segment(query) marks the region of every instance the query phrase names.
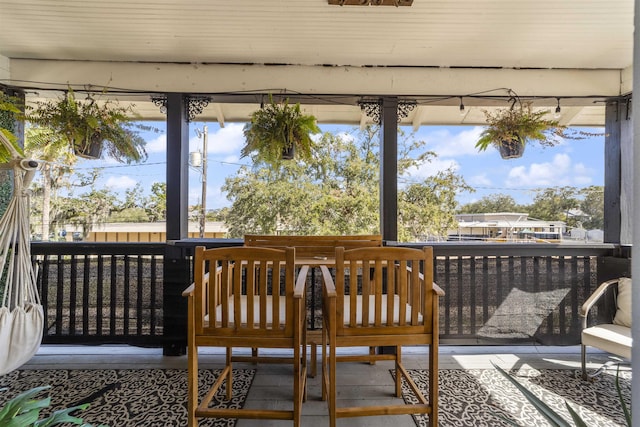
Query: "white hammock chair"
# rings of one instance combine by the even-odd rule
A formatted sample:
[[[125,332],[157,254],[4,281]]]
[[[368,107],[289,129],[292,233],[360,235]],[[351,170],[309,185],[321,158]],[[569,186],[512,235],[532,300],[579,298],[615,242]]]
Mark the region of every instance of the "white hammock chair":
[[[12,197],[6,211],[0,221],[0,284],[3,280],[5,285],[0,308],[0,376],[13,371],[29,360],[39,349],[43,333],[44,315],[37,290],[36,275],[31,259],[29,220],[29,198],[28,187],[35,174],[38,164],[34,160],[22,159],[0,131],[0,142],[8,148],[14,158],[8,165],[0,165],[2,167],[8,166],[13,169],[14,188]]]

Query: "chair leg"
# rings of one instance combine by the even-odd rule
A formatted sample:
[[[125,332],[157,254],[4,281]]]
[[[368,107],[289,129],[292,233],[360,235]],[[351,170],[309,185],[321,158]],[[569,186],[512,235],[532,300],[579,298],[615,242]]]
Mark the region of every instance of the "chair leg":
[[[188,410],[188,427],[197,427],[197,421],[195,417],[195,413],[198,402],[198,373],[197,346],[193,345],[188,349],[188,400],[187,404]]]
[[[586,368],[586,347],[585,345],[581,345],[581,359],[582,375],[582,379],[584,380],[588,380],[588,376]]]
[[[336,427],[336,416],[337,402],[336,369],[337,365],[336,356],[336,349],[335,342],[330,342],[329,357],[329,407],[330,423],[330,427]]]
[[[298,346],[294,346],[293,365],[294,376],[293,387],[293,415],[294,427],[300,427],[301,414],[302,398],[303,391],[301,389],[302,385],[301,380],[301,358],[300,349]]]
[[[327,335],[326,330],[323,326],[321,342],[322,351],[321,354],[321,398],[323,401],[327,401],[327,390],[326,386],[327,370]]]
[[[431,408],[431,413],[429,416],[428,427],[438,427],[438,380],[439,382],[438,373],[438,338],[436,334],[434,341],[429,347],[429,404]]]
[[[303,331],[302,334],[302,351],[301,364],[302,388],[302,402],[306,402],[307,398],[307,378],[306,380],[308,367],[307,360],[308,355],[307,352],[307,340],[306,319],[305,315]]]
[[[231,400],[232,398],[233,383],[232,356],[233,349],[231,347],[227,347],[226,352],[226,364],[229,368],[227,376],[226,385],[226,396],[227,400]]]
[[[400,398],[401,396],[402,398],[402,387],[401,389],[402,381],[402,375],[400,369],[401,363],[401,347],[396,345],[395,371],[396,370],[395,376],[396,378],[396,397]]]
[[[310,353],[311,362],[311,378],[315,378],[317,374],[317,344],[313,341],[310,345],[311,350],[310,348],[311,354]]]

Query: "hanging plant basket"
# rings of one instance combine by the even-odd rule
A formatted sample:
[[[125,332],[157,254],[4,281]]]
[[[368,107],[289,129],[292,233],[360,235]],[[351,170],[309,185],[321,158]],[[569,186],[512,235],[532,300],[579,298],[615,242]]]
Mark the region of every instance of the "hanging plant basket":
[[[90,136],[85,144],[76,144],[73,146],[74,154],[79,157],[86,159],[99,159],[102,153],[103,141],[102,137],[97,133]]]
[[[94,159],[101,158],[103,154],[116,160],[122,162],[140,161],[146,158],[145,142],[135,129],[151,130],[133,123],[135,114],[131,106],[126,107],[120,106],[117,100],[96,100],[89,93],[86,99],[77,99],[73,91],[70,87],[63,97],[57,100],[50,100],[36,103],[25,115],[25,119],[36,125],[50,129],[64,139],[69,148],[75,155],[87,159]]]
[[[525,144],[521,142],[517,137],[510,140],[504,140],[498,144],[497,144],[500,154],[503,159],[513,159],[522,157],[525,150]]]
[[[251,121],[245,125],[243,131],[246,141],[245,145],[241,151],[241,158],[254,154],[254,161],[262,161],[274,167],[278,167],[282,160],[292,160],[295,156],[304,161],[310,160],[315,149],[315,144],[310,135],[320,132],[314,116],[303,114],[299,104],[289,104],[288,100],[276,103],[270,95],[269,102],[251,115]]]
[[[283,148],[281,158],[284,160],[290,160],[294,159],[295,155],[295,146],[291,145],[287,147]]]
[[[503,159],[510,159],[522,157],[526,143],[536,142],[543,146],[554,146],[560,139],[569,137],[565,131],[566,127],[553,120],[544,118],[549,112],[545,110],[534,111],[530,103],[523,103],[513,91],[509,90],[511,107],[506,109],[499,109],[494,112],[485,111],[487,126],[480,135],[475,147],[481,151],[486,150],[490,145],[498,149]]]

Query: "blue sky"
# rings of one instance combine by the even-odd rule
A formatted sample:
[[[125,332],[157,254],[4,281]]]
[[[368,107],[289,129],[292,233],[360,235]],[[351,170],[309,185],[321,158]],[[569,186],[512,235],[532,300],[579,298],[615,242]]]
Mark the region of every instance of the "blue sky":
[[[452,166],[476,192],[460,194],[458,199],[461,204],[475,201],[488,194],[501,193],[510,195],[520,203],[531,203],[537,188],[564,186],[585,187],[591,185],[604,185],[604,136],[594,137],[578,140],[565,140],[556,146],[544,148],[536,144],[528,144],[522,159],[503,160],[495,149],[491,148],[484,152],[478,152],[474,145],[483,127],[453,126],[422,126],[415,136],[426,141],[426,148],[437,153],[439,158],[425,166],[411,171],[411,176],[402,181],[420,181],[438,171]],[[230,204],[220,189],[226,177],[235,173],[241,164],[250,164],[248,159],[240,159],[239,154],[244,141],[241,123],[227,123],[223,129],[216,123],[190,123],[190,151],[198,151],[202,146],[202,140],[196,136],[195,128],[202,130],[204,124],[208,125],[208,144],[207,209],[219,208]],[[164,123],[152,123],[156,127],[162,128],[160,133],[144,133],[149,157],[145,163],[133,165],[124,165],[111,160],[81,160],[75,169],[84,172],[95,167],[104,167],[100,184],[122,194],[140,182],[147,192],[153,182],[164,182],[166,165],[166,136],[162,130]],[[189,204],[199,204],[201,195],[201,173],[191,168],[189,175]],[[323,126],[321,130],[335,132],[353,130],[351,126]],[[602,132],[602,129],[591,129],[592,132]],[[405,132],[411,132],[411,128],[406,128]]]

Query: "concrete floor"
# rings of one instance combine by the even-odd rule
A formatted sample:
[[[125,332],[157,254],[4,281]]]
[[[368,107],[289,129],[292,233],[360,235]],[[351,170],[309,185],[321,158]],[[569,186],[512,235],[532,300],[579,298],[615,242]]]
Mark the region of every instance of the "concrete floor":
[[[492,362],[506,369],[521,368],[550,369],[576,369],[580,367],[580,347],[520,346],[441,346],[439,352],[439,369],[493,369]],[[124,346],[43,346],[35,357],[25,365],[22,369],[53,369],[57,368],[84,369],[186,368],[186,356],[176,357],[163,357],[161,349],[146,349]],[[338,365],[339,397],[338,406],[372,405],[390,401],[402,403],[401,399],[392,398],[393,384],[389,371],[392,367],[392,362],[379,362],[374,366],[361,363],[342,363]],[[257,373],[244,407],[256,407],[282,409],[291,407],[291,366],[263,364],[258,366]],[[327,403],[321,400],[320,375],[308,379],[308,398],[303,408],[303,427],[328,426]],[[409,415],[338,419],[338,426],[397,427],[415,427],[413,420]],[[427,367],[427,354],[424,348],[415,347],[403,349],[404,364],[409,369]],[[201,366],[208,368],[217,368],[223,365],[223,352],[218,349],[201,349]],[[236,427],[261,426],[292,426],[292,421],[248,420],[239,420]],[[590,367],[595,368],[609,359],[609,354],[590,348],[589,357]]]

